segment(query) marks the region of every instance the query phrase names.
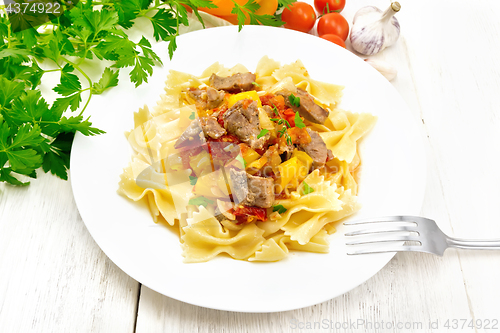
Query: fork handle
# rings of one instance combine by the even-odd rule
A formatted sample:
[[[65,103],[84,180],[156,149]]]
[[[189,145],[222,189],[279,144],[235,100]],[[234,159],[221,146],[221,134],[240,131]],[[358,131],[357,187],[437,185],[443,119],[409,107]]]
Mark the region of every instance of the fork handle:
[[[496,240],[468,240],[456,238],[448,237],[447,243],[449,247],[459,248],[464,249],[468,249],[489,250],[500,250],[500,239]]]

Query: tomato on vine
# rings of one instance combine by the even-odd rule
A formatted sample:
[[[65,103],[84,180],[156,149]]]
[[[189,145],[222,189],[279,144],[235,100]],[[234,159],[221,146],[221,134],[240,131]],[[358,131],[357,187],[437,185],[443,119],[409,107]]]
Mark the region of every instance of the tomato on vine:
[[[303,32],[309,32],[314,26],[316,19],[316,14],[312,6],[304,2],[295,2],[288,7],[290,8],[285,8],[281,16],[281,20],[285,22],[284,28],[292,29]]]
[[[314,5],[317,11],[321,14],[326,14],[332,12],[337,12],[339,13],[344,9],[345,5],[345,0],[314,0]]]
[[[333,12],[322,16],[318,22],[317,31],[319,36],[326,34],[333,34],[339,36],[344,41],[347,39],[349,31],[349,25],[345,18],[341,14]]]
[[[324,34],[326,35],[321,35],[320,38],[327,40],[340,46],[344,48],[346,48],[344,41],[338,36],[333,34]]]

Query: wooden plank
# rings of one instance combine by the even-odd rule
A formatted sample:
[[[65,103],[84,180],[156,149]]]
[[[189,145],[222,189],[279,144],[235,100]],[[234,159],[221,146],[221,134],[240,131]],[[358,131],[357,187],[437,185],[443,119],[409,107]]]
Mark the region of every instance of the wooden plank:
[[[497,57],[500,47],[500,24],[498,20],[500,13],[500,2],[490,1],[472,6],[467,1],[435,2],[425,4],[413,2],[411,10],[419,8],[433,8],[425,13],[404,16],[407,24],[420,29],[405,29],[405,38],[412,41],[407,43],[410,61],[425,124],[432,148],[430,157],[434,162],[444,200],[441,210],[446,210],[447,216],[442,216],[446,232],[457,237],[485,239],[492,238],[500,239],[500,225],[497,221],[500,211],[498,203],[500,199],[500,178],[498,170],[500,151],[500,123],[498,115],[500,80],[500,68]],[[473,252],[449,250],[446,259],[453,255],[458,256],[471,313],[466,318],[456,315],[448,319],[495,320],[500,321],[500,288],[496,285],[500,278],[500,252]],[[422,24],[422,15],[426,15],[426,24]],[[476,331],[488,331],[483,328]]]
[[[0,184],[0,332],[133,332],[137,301],[138,283],[129,277],[113,264],[97,246],[86,229],[79,215],[73,198],[70,183],[58,179],[53,176],[43,174],[27,188],[21,188]]]

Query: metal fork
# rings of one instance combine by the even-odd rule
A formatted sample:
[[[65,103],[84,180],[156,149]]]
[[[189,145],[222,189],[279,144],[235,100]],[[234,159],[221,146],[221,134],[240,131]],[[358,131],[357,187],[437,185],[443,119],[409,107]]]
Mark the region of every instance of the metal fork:
[[[442,256],[448,247],[467,249],[492,250],[500,250],[500,239],[496,240],[469,240],[450,237],[443,233],[436,224],[434,220],[415,216],[389,216],[387,217],[373,218],[349,222],[345,222],[344,225],[349,226],[358,226],[365,227],[356,231],[348,232],[344,235],[354,240],[346,243],[351,250],[347,253],[351,255],[388,252],[411,251],[424,252]],[[405,245],[400,243],[404,241],[418,242],[421,245]],[[407,235],[400,235],[403,233]]]

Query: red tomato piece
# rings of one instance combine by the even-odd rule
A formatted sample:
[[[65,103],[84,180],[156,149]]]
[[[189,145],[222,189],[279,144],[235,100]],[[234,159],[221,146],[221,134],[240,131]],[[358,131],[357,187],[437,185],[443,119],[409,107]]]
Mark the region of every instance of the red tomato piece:
[[[236,206],[233,211],[233,213],[236,217],[238,224],[243,223],[249,223],[253,222],[257,220],[262,221],[267,221],[267,209],[258,207],[250,206],[252,207],[244,206]]]
[[[272,108],[276,107],[279,110],[284,110],[285,106],[285,104],[284,97],[280,95],[268,94],[265,95],[260,97],[260,98],[262,105],[267,105],[271,107]]]
[[[224,128],[224,123],[223,116],[224,114],[228,109],[226,104],[223,104],[223,105],[214,111],[218,112],[217,111],[219,112],[217,119],[218,123]]]
[[[283,118],[283,119],[287,120],[291,127],[294,127],[295,125],[294,118],[295,120],[295,113],[290,107],[282,112],[280,112]]]

